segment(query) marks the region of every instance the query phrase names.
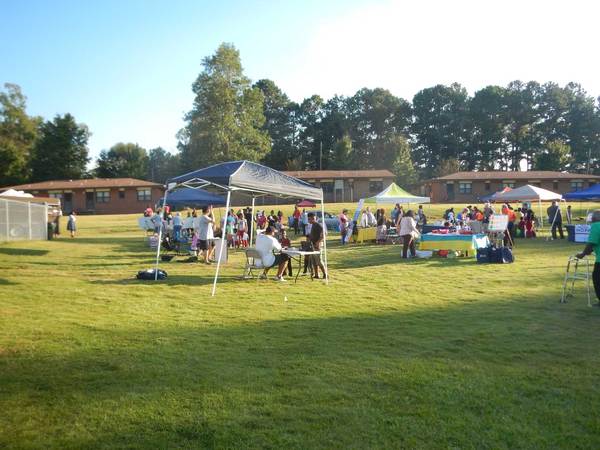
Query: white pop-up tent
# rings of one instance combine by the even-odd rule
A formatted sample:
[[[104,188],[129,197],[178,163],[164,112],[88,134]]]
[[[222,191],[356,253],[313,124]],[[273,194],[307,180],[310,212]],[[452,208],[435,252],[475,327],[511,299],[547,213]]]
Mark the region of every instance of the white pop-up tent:
[[[542,201],[546,201],[563,200],[562,195],[545,189],[530,185],[526,185],[521,187],[510,190],[511,191],[497,193],[493,196],[493,200],[497,202],[533,201],[537,201],[539,206],[541,223],[543,226],[543,214],[541,204]]]
[[[221,163],[181,175],[168,180],[166,191],[163,198],[163,208],[167,201],[169,193],[179,188],[203,189],[214,192],[227,192],[225,210],[229,211],[232,193],[242,194],[252,199],[252,216],[254,216],[255,199],[259,197],[272,196],[287,198],[301,198],[319,201],[321,205],[322,217],[324,217],[323,191],[301,180],[265,166],[246,160]],[[217,262],[212,291],[212,295],[215,295],[222,255],[223,246],[221,246]],[[162,236],[162,227],[161,227],[156,259],[156,270],[159,264]],[[323,244],[325,270],[328,278],[327,261],[327,249],[325,237]],[[227,214],[224,214],[221,230],[224,230]],[[252,245],[252,236],[250,236],[250,245]]]

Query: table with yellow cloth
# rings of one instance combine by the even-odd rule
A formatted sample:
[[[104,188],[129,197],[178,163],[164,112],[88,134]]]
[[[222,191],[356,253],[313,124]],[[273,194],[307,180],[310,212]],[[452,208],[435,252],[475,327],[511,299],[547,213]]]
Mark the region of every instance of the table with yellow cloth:
[[[476,250],[480,248],[485,248],[490,246],[490,242],[486,234],[479,234],[471,235],[451,233],[447,234],[428,233],[422,235],[419,246],[419,250],[444,250],[465,251]]]
[[[377,227],[369,227],[365,228],[359,227],[357,230],[357,234],[353,236],[354,242],[358,243],[362,243],[365,241],[376,241],[376,235]]]

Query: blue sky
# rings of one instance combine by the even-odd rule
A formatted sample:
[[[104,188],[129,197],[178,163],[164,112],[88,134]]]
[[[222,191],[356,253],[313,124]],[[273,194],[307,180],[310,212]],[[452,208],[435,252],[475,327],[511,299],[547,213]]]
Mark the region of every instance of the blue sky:
[[[162,146],[173,151],[184,113],[190,109],[193,99],[190,85],[201,70],[201,58],[213,53],[221,42],[233,42],[240,51],[246,74],[253,80],[271,78],[296,101],[315,93],[327,98],[335,94],[352,95],[358,88],[382,86],[409,100],[420,89],[439,83],[461,82],[472,92],[488,84],[505,84],[514,79],[582,83],[591,95],[600,96],[600,85],[596,25],[599,9],[593,2],[526,1],[388,1],[337,0],[319,1],[200,1],[106,0],[93,2],[71,1],[28,1],[0,0],[0,82],[19,83],[28,99],[28,112],[48,118],[69,112],[91,129],[90,148],[93,156],[117,142],[136,142],[147,148]]]

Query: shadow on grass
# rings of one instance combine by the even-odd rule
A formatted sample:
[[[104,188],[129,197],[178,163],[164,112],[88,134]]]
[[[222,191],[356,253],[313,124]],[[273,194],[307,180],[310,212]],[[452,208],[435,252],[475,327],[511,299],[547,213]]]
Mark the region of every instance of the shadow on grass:
[[[109,285],[117,285],[146,284],[159,283],[162,285],[176,286],[180,285],[193,286],[197,286],[212,285],[214,280],[214,272],[211,276],[201,275],[168,275],[167,279],[154,281],[155,280],[139,280],[135,278],[137,272],[132,274],[132,278],[125,278],[116,280],[112,279],[95,280],[91,281],[92,284]],[[219,275],[217,283],[217,287],[222,284],[234,282],[238,283],[243,281],[240,276],[235,276]],[[162,266],[160,268],[167,271],[167,275],[169,269]]]
[[[73,245],[85,245],[108,246],[117,246],[119,252],[130,252],[133,254],[138,255],[141,253],[147,253],[150,249],[147,243],[142,238],[132,237],[102,237],[98,238],[78,238],[59,241],[62,243]]]
[[[32,249],[23,248],[5,247],[0,247],[0,254],[3,254],[11,256],[42,256],[46,255],[49,251],[48,250]]]
[[[366,448],[370,447],[391,448],[473,448],[598,448],[600,437],[595,431],[600,394],[590,383],[597,378],[600,315],[556,305],[484,302],[475,304],[377,315],[271,321],[226,327],[215,325],[124,328],[72,325],[78,342],[94,342],[87,350],[68,346],[56,355],[28,353],[27,357],[11,356],[0,373],[3,396],[11,399],[4,411],[9,427],[20,431],[23,423],[40,431],[21,433],[21,446],[41,444],[52,447],[122,447],[135,441],[136,447],[181,447],[204,448]],[[18,412],[19,399],[35,399],[35,415]],[[62,433],[74,417],[86,433]],[[46,429],[45,417],[51,417],[55,428]]]
[[[18,283],[13,282],[3,278],[0,278],[0,286],[9,285],[17,285]]]

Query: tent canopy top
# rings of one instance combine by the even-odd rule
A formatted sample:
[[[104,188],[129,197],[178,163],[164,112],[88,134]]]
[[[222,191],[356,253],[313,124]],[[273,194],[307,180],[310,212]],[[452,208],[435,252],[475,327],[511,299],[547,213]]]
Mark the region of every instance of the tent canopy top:
[[[249,161],[243,160],[217,164],[172,178],[166,182],[169,190],[182,186],[193,188],[204,188],[208,190],[222,190],[241,193],[253,197],[270,195],[279,197],[304,198],[315,200],[322,200],[322,190],[315,187],[299,179],[287,175],[274,169]]]
[[[404,190],[395,183],[391,183],[390,185],[377,195],[364,199],[364,203],[390,204],[401,203],[429,203],[431,198],[427,197],[416,196]]]
[[[562,199],[562,195],[545,189],[530,185],[526,185],[521,187],[510,190],[510,191],[498,193],[494,195],[493,200],[498,201],[523,201],[532,200],[541,201],[560,200]]]
[[[172,208],[189,207],[200,207],[209,205],[220,206],[224,206],[226,202],[222,196],[219,196],[201,189],[181,188],[183,189],[178,189],[168,195],[166,203]],[[164,200],[162,197],[159,201],[159,205],[162,205]]]
[[[600,199],[600,183],[592,186],[584,190],[570,192],[564,195],[564,198],[570,200],[593,200]]]

